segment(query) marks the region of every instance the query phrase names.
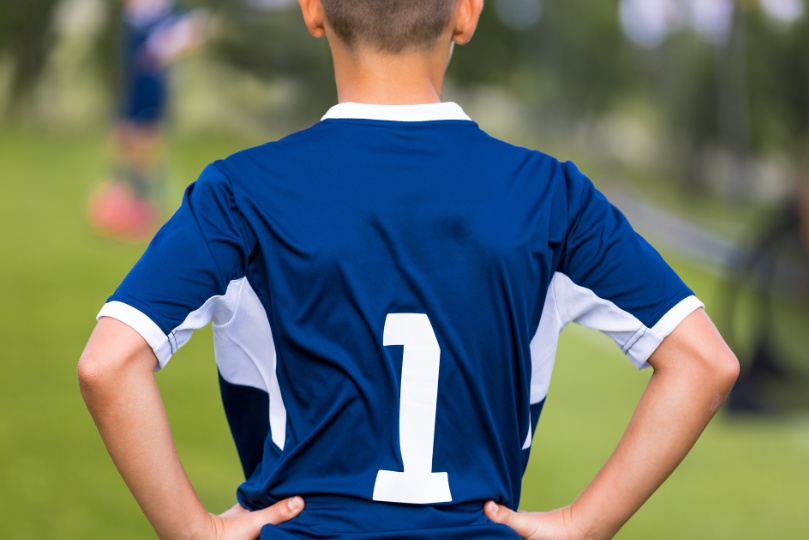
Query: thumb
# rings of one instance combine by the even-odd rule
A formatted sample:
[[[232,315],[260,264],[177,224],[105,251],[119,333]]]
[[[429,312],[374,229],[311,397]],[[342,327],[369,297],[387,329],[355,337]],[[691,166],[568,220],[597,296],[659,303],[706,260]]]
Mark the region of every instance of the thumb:
[[[268,524],[277,525],[290,520],[300,514],[304,507],[304,502],[302,498],[298,496],[283,500],[267,508],[257,511],[252,512],[248,515],[251,522],[251,528],[256,531],[256,538],[258,537],[258,533],[263,526]]]
[[[515,512],[504,506],[498,505],[493,501],[489,501],[484,506],[484,513],[491,521],[508,526],[517,532],[522,538],[527,539],[531,538],[537,531],[537,526],[531,514]]]

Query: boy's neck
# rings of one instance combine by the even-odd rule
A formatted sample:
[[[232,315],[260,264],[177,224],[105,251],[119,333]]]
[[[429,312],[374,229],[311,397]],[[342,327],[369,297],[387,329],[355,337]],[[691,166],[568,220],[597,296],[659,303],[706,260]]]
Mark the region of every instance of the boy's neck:
[[[444,76],[452,48],[448,40],[446,45],[439,45],[428,51],[404,52],[397,54],[386,53],[362,49],[352,51],[330,36],[329,39],[333,55],[339,102],[394,105],[438,103],[441,99]]]

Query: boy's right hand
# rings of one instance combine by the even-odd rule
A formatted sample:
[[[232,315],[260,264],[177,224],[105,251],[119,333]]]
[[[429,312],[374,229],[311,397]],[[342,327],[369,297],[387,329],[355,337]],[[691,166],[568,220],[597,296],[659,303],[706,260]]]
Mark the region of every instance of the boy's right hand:
[[[516,512],[504,506],[497,505],[494,501],[488,501],[484,507],[484,513],[493,522],[509,526],[519,534],[524,540],[585,540],[593,537],[588,535],[573,522],[571,507],[567,507],[549,512],[539,513]]]
[[[250,511],[244,508],[238,503],[221,515],[210,515],[211,530],[208,538],[212,540],[251,540],[258,539],[263,526],[268,524],[275,525],[288,521],[299,515],[305,505],[302,497],[293,497],[281,501],[270,507],[257,511]]]

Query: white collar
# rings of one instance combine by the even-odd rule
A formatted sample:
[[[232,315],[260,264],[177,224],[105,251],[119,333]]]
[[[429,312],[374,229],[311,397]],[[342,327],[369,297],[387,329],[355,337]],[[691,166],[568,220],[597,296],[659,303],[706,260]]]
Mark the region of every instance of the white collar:
[[[419,122],[449,120],[456,120],[471,121],[460,106],[452,102],[410,105],[386,105],[343,102],[330,108],[321,120],[334,119],[358,119],[405,122]]]

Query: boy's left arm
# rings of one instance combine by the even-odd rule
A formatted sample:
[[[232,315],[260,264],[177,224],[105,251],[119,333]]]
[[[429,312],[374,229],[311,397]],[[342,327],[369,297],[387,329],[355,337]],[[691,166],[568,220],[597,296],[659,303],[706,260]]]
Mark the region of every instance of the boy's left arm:
[[[155,371],[166,366],[173,354],[190,339],[193,331],[210,323],[227,324],[238,308],[241,288],[245,286],[248,261],[253,252],[236,205],[232,182],[223,172],[219,163],[206,167],[198,181],[187,188],[180,208],[155,237],[144,254],[100,312],[97,325],[79,362],[79,379],[83,396],[113,461],[160,538],[205,539],[254,539],[266,523],[279,523],[298,515],[304,502],[298,497],[252,513],[237,505],[221,516],[208,515],[197,497],[181,465],[155,378]]]
[[[196,495],[179,459],[155,377],[156,358],[151,348],[136,331],[118,320],[102,317],[92,335],[79,363],[78,372],[82,395],[114,463],[160,539],[233,540],[246,540],[258,537],[262,527],[267,524],[277,525],[298,515],[303,507],[303,501],[298,497],[282,501],[261,511],[249,512],[237,505],[220,516],[209,515]]]
[[[610,539],[668,477],[685,457],[729,393],[739,373],[739,363],[705,312],[701,308],[687,317],[660,345],[648,360],[654,372],[626,431],[617,448],[597,476],[571,506],[545,513],[515,512],[490,500],[485,506],[485,513],[492,521],[510,526],[525,539],[538,540]]]

